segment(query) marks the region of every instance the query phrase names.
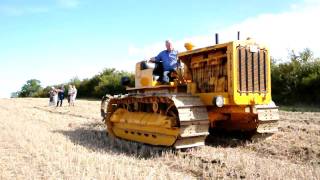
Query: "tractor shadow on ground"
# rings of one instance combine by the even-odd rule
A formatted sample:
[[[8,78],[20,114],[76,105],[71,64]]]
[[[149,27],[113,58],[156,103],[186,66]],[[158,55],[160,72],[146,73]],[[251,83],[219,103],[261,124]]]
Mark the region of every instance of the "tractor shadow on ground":
[[[174,150],[170,148],[155,146],[146,145],[146,144],[137,143],[108,136],[103,124],[99,123],[93,123],[80,127],[74,128],[71,130],[57,130],[52,132],[62,134],[72,141],[75,145],[80,145],[93,151],[106,152],[111,152],[119,154],[124,154],[130,156],[134,156],[138,158],[144,158],[146,159],[154,157],[160,156],[164,153],[169,152],[173,152]]]
[[[205,145],[213,147],[228,147],[235,148],[240,146],[246,146],[247,143],[252,143],[253,141],[253,137],[255,137],[255,132],[243,132],[237,131],[233,132],[219,131],[214,131],[210,130],[210,134],[207,137],[205,141]]]
[[[91,124],[86,124],[79,127],[72,127],[75,125],[68,125],[72,128],[69,130],[56,130],[52,132],[62,134],[72,141],[75,145],[80,145],[93,151],[120,153],[130,156],[134,156],[138,158],[144,158],[146,159],[155,157],[160,156],[165,153],[176,153],[180,151],[186,151],[189,149],[182,149],[176,150],[172,148],[158,146],[154,146],[125,140],[112,137],[108,135],[106,131],[103,123],[89,123]],[[220,132],[211,132],[209,136],[206,138],[205,145],[213,147],[229,147],[233,148],[241,146],[245,146],[248,142],[252,142],[251,139],[252,134],[245,134],[241,132],[230,133]]]

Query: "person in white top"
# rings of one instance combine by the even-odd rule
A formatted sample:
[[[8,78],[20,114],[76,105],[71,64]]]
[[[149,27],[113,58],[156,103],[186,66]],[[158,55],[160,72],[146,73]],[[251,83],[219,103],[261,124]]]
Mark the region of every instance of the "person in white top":
[[[53,94],[53,106],[57,104],[58,100],[58,90],[55,88],[54,87]]]
[[[73,107],[76,99],[77,94],[77,90],[74,84],[72,87],[72,93],[71,100],[72,98],[71,103],[73,105]]]

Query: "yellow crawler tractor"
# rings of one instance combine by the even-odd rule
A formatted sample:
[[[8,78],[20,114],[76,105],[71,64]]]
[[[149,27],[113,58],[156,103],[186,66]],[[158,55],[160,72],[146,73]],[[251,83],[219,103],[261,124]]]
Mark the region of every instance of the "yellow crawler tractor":
[[[270,57],[268,48],[249,39],[242,41],[238,40],[192,50],[190,44],[186,44],[187,51],[179,53],[178,57],[181,62],[182,66],[178,71],[178,78],[166,85],[158,85],[154,79],[153,73],[154,69],[146,66],[145,62],[136,63],[135,88],[127,88],[128,94],[114,97],[104,96],[101,105],[101,112],[107,128],[108,134],[123,139],[154,145],[168,146],[176,148],[185,148],[203,145],[210,128],[222,129],[226,132],[233,131],[247,131],[259,133],[273,133],[278,130],[277,123],[279,119],[278,108],[272,101],[271,96]]]

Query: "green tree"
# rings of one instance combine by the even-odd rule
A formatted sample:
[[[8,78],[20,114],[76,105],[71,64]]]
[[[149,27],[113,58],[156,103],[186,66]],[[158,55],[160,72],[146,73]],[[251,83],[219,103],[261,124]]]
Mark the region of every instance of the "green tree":
[[[115,94],[123,94],[126,92],[125,87],[120,85],[121,77],[122,77],[126,76],[130,78],[132,83],[134,82],[134,75],[130,73],[123,71],[118,71],[114,69],[108,69],[108,68],[98,75],[99,83],[94,87],[94,91],[93,95],[98,98],[101,98],[103,95],[108,94],[114,95]]]
[[[98,85],[99,83],[99,75],[96,75],[90,79],[84,79],[77,88],[77,85],[76,88],[78,89],[77,94],[78,97],[94,97],[94,87]]]
[[[33,97],[38,95],[42,90],[42,88],[40,84],[40,81],[36,79],[31,79],[27,81],[26,84],[23,85],[19,94],[19,97]]]
[[[10,98],[17,98],[18,97],[20,92],[18,91],[16,92],[12,92]]]
[[[81,83],[81,81],[77,76],[71,79],[70,80],[68,84],[75,85],[77,87],[79,87]]]
[[[320,62],[319,58],[314,58],[311,50],[307,48],[302,51],[303,52],[296,53],[292,50],[289,54],[290,61],[284,63],[276,64],[274,59],[271,66],[272,74],[271,73],[272,81],[272,92],[274,100],[283,104],[310,103],[315,104],[320,102],[320,96],[318,92],[320,91]]]
[[[52,87],[50,86],[48,86],[44,88],[34,95],[34,97],[49,97],[49,91],[50,91]]]

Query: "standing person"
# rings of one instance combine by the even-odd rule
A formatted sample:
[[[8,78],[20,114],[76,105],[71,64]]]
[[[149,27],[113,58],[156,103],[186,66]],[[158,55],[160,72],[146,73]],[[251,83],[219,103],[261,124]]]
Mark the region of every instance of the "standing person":
[[[64,97],[64,92],[65,90],[63,84],[60,89],[58,91],[58,99],[56,107],[57,106],[58,107],[60,101],[60,107],[62,107],[62,105]]]
[[[175,50],[174,49],[172,43],[170,40],[166,40],[165,42],[166,50],[161,51],[156,57],[150,59],[150,62],[157,63],[162,63],[163,69],[163,75],[162,79],[159,80],[166,83],[169,83],[172,77],[171,74],[172,72],[176,72],[178,66],[179,66],[177,54],[179,53]]]
[[[53,87],[51,87],[51,90],[49,92],[49,106],[51,106],[55,105],[54,100],[54,94],[55,88]]]
[[[57,104],[58,100],[58,89],[54,88],[53,93],[53,104],[51,105],[55,106]]]
[[[72,103],[73,107],[76,99],[77,94],[77,90],[75,85],[73,85],[73,90],[72,99]]]
[[[70,105],[73,92],[73,88],[71,84],[69,84],[68,91],[68,101],[70,107]]]

